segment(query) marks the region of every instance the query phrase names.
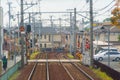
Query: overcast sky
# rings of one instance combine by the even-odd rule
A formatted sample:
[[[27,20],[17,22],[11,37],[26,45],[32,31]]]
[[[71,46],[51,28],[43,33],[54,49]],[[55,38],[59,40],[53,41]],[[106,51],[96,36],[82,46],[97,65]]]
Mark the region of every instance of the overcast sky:
[[[89,9],[89,3],[86,3],[86,0],[41,0],[40,10],[43,11],[66,11],[67,9],[71,9],[76,8],[78,12],[79,11],[88,11]],[[95,19],[100,20],[102,20],[106,17],[110,17],[111,11],[112,8],[113,10],[113,5],[115,4],[115,1],[113,0],[97,0],[93,0],[93,6],[94,10],[99,10],[97,11],[98,13],[99,14],[95,14],[99,16],[95,17]],[[17,14],[20,9],[20,0],[1,0],[1,4],[3,8],[4,14],[4,24],[8,23],[6,20],[7,17],[8,19],[8,13],[7,15],[8,7],[7,2],[12,2],[11,6],[13,7],[11,12],[13,15]],[[29,11],[38,11],[39,9],[38,10],[38,5],[28,10]],[[34,3],[39,0],[24,0],[24,3],[27,3],[25,2],[30,3],[32,1]],[[107,7],[106,6],[111,3],[112,2],[113,3]],[[114,2],[113,2],[111,1],[114,1]],[[25,5],[24,7],[26,7]],[[105,9],[102,9],[103,8]]]

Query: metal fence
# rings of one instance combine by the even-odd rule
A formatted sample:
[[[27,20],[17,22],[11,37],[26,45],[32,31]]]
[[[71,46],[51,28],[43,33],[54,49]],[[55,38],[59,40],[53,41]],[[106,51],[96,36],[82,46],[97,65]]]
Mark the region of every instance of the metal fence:
[[[112,76],[113,80],[120,80],[120,72],[118,72],[115,70],[106,65],[103,64],[99,62],[94,60],[94,65],[99,68],[102,69],[100,70],[107,73],[105,74],[108,74],[111,78]]]
[[[9,76],[12,76],[14,72],[15,73],[21,66],[21,61],[20,61],[18,62],[14,65],[14,66],[7,70],[4,74],[0,75],[0,80],[7,80],[11,77]]]

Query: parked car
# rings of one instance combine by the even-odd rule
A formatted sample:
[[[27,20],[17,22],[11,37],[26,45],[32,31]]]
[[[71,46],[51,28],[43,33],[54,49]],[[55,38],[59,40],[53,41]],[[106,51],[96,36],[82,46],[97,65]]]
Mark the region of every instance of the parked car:
[[[99,54],[105,51],[108,51],[108,47],[101,47],[97,53],[95,54]],[[109,51],[118,51],[118,49],[116,48],[111,47],[110,46]]]
[[[94,59],[98,61],[108,60],[109,56],[110,58],[110,60],[115,61],[120,61],[120,52],[116,51],[105,51],[99,54],[94,55]]]

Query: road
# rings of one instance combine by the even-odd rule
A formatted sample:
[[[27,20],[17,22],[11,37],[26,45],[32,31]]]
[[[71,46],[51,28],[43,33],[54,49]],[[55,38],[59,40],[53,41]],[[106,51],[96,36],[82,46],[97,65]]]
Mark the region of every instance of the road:
[[[110,61],[110,67],[119,72],[120,72],[120,61],[116,62],[117,61]],[[85,55],[83,55],[83,63],[87,65],[90,65],[90,56],[88,52],[85,52]],[[106,65],[108,65],[108,61],[102,61],[100,62]]]

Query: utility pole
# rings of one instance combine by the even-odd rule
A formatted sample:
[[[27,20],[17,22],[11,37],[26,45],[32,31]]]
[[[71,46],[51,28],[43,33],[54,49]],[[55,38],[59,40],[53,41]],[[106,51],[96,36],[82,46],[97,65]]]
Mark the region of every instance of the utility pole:
[[[24,49],[23,51],[24,47],[24,33],[23,35],[21,31],[21,67],[25,66],[24,65]],[[23,12],[24,14],[23,9],[23,0],[21,0],[21,22],[20,26],[24,26],[24,17]]]
[[[17,15],[18,21],[18,45],[20,45],[20,29],[19,31],[20,25],[20,14],[19,11]],[[18,53],[19,55],[21,51],[18,51]]]
[[[75,33],[76,29],[76,8],[74,8],[74,25],[73,29],[74,37],[74,53],[76,53],[76,31]]]
[[[90,60],[90,64],[93,68],[93,8],[92,4],[93,6],[93,2],[94,1],[90,0],[90,57],[91,55]]]
[[[11,41],[11,30],[11,28],[10,30],[11,24],[11,4],[13,3],[9,2],[8,4],[9,10],[9,37]],[[10,58],[11,56],[11,42],[10,43],[9,45],[10,49],[9,47],[10,53]]]
[[[39,30],[39,52],[41,49],[41,31],[42,23],[40,18]]]
[[[110,52],[110,27],[108,30],[108,53]],[[109,68],[110,66],[110,54],[108,54],[108,63]]]
[[[52,30],[53,28],[53,20],[51,15],[50,17],[51,24]],[[53,50],[53,32],[51,36],[52,36],[52,52]]]
[[[61,39],[61,43],[60,48],[62,45],[62,38],[61,27],[61,18],[59,18],[59,22],[60,32]]]
[[[0,3],[0,42],[1,40],[0,45],[0,59],[2,59],[3,49],[3,42],[4,44],[3,35],[4,35],[3,30],[3,8],[1,6],[1,0]]]
[[[35,27],[35,18],[34,17],[32,18],[33,26],[31,27],[32,29],[32,50],[33,48],[32,52],[34,52],[34,49],[33,49],[35,45],[34,42],[35,36],[34,35],[35,29],[34,31]]]
[[[82,29],[81,33],[82,31],[82,43],[81,47],[82,45],[81,51],[83,55],[83,63],[86,64],[85,61],[86,60],[85,57],[86,56],[85,51],[85,41],[86,43],[85,38],[85,33],[83,28],[84,26],[84,18],[82,18],[82,27],[83,25]]]
[[[70,33],[70,52],[72,55],[72,12],[70,12],[70,30],[71,28]]]
[[[42,25],[41,16],[40,3],[41,0],[38,0],[39,6],[39,16],[40,20],[39,29],[39,52],[41,49],[41,43],[40,45],[41,41],[40,43],[41,39],[41,31]]]
[[[20,34],[19,27],[20,29],[19,25],[20,27],[19,21],[20,23],[19,18],[19,11],[17,15],[18,21],[18,42],[19,40]]]

